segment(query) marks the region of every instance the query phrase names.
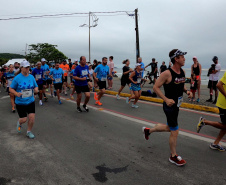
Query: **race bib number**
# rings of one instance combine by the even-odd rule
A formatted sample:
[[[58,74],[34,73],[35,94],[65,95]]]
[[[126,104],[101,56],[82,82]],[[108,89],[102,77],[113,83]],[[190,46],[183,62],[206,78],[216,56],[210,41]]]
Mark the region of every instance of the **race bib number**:
[[[88,71],[86,70],[82,70],[82,76],[84,76],[88,75]]]
[[[36,74],[35,77],[36,75],[36,79],[41,79],[41,74]]]
[[[61,82],[61,78],[56,78],[55,81],[57,83]]]
[[[101,80],[102,81],[106,81],[106,77],[102,77]]]
[[[137,78],[137,83],[141,83],[141,78]]]
[[[26,89],[22,90],[22,98],[32,97],[33,94],[31,93],[33,92],[32,89]]]
[[[177,107],[180,107],[183,101],[183,96],[179,97],[178,98],[178,102]]]

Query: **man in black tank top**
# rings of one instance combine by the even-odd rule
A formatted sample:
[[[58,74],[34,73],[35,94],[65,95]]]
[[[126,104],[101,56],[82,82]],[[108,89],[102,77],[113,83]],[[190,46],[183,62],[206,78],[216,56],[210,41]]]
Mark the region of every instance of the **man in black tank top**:
[[[181,157],[177,155],[176,150],[177,137],[179,132],[178,121],[177,122],[178,117],[179,109],[183,99],[183,92],[184,92],[191,97],[192,93],[186,89],[185,84],[185,73],[181,67],[184,66],[185,60],[184,55],[188,52],[183,52],[177,49],[173,49],[169,54],[170,59],[173,64],[173,66],[161,74],[154,86],[154,90],[160,98],[164,99],[163,108],[167,118],[167,125],[162,124],[158,124],[153,128],[149,128],[143,127],[143,131],[145,135],[146,140],[148,140],[151,133],[156,132],[171,132],[169,140],[171,153],[169,160],[172,163],[178,166],[182,166],[186,164],[186,161],[181,158]],[[164,85],[165,95],[163,93],[160,89]]]

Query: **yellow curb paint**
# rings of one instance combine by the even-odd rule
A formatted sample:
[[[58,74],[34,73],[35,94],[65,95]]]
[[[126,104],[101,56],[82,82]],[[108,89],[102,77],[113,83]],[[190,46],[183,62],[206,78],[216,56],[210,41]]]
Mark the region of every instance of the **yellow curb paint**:
[[[200,105],[186,103],[182,103],[181,106],[183,108],[193,109],[196,110],[208,112],[211,112],[219,114],[219,112],[218,108],[214,107],[212,107]],[[163,100],[159,98],[157,98],[141,96],[140,99],[143,100],[153,102],[159,103],[163,103]],[[118,94],[118,92],[106,90],[106,94],[109,94],[114,95]],[[120,93],[120,96],[126,97],[130,97],[130,94],[126,93]],[[97,92],[100,90],[94,90]]]

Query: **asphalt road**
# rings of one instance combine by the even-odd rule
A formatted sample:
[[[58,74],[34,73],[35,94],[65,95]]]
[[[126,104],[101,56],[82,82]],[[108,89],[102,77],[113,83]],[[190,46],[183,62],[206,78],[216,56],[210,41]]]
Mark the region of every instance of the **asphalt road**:
[[[36,100],[36,118],[33,132],[36,136],[35,140],[26,139],[26,125],[24,125],[21,135],[16,132],[16,124],[18,117],[17,113],[11,113],[10,99],[6,97],[6,93],[1,91],[0,96],[0,184],[41,184],[39,185],[48,184],[72,185],[85,184],[106,184],[123,185],[136,184],[140,185],[157,184],[179,185],[184,184],[188,185],[193,184],[202,185],[226,184],[226,177],[225,175],[226,165],[225,153],[212,150],[209,147],[209,143],[218,133],[217,129],[205,126],[201,132],[202,135],[196,135],[195,130],[198,119],[202,115],[211,120],[219,120],[219,115],[181,109],[179,119],[181,131],[178,141],[177,152],[187,161],[187,165],[183,167],[178,167],[170,163],[168,159],[170,155],[168,141],[169,137],[169,133],[155,133],[151,135],[149,141],[144,140],[141,130],[142,126],[152,126],[158,122],[165,123],[166,119],[162,109],[162,105],[153,103],[138,101],[139,109],[134,109],[125,103],[125,99],[117,100],[113,97],[109,95],[105,95],[102,100],[103,106],[99,107],[94,106],[93,93],[89,105],[90,109],[90,113],[77,113],[75,101],[66,99],[62,100],[63,104],[59,105],[56,98],[49,98],[49,101],[41,106],[38,105],[38,100]],[[222,145],[226,146],[225,137]]]

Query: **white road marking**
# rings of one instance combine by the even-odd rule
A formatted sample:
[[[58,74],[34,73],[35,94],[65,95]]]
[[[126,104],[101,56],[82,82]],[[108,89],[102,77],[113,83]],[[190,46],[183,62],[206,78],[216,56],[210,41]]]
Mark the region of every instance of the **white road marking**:
[[[105,108],[100,107],[100,108],[92,106],[93,105],[89,105],[89,108],[96,110],[100,110],[100,111],[117,117],[131,121],[136,123],[145,125],[150,127],[154,127],[156,124],[141,120],[127,116],[112,112],[104,109]],[[180,131],[180,135],[186,136],[191,138],[194,139],[195,139],[203,141],[210,143],[213,143],[214,141],[213,139],[201,136],[186,132],[182,131]],[[65,101],[69,101],[69,102],[77,104],[75,103],[77,102],[70,100],[66,100],[67,99],[62,97],[60,98],[65,100]],[[225,142],[221,142],[221,145],[225,147],[226,147],[226,143]]]
[[[4,96],[0,98],[1,99],[5,99],[11,97],[8,95],[6,96]]]

